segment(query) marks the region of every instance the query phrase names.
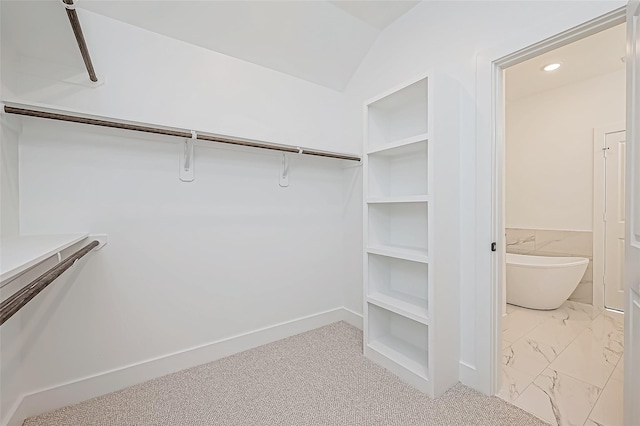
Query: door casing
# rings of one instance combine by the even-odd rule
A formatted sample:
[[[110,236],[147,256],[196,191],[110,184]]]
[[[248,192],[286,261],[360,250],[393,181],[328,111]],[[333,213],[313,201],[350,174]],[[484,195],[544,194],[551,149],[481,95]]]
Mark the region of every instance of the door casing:
[[[605,126],[599,126],[594,129],[594,189],[593,212],[593,305],[600,308],[604,309],[605,305],[604,271],[605,257],[604,251],[605,243],[604,237],[605,233],[604,223],[602,219],[605,211],[605,173],[603,152],[603,148],[606,135],[619,132],[626,130],[625,123],[621,122]]]

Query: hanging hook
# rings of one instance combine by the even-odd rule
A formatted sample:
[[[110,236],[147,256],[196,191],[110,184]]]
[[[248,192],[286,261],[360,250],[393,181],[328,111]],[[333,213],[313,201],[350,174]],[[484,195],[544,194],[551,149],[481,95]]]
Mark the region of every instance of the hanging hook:
[[[289,162],[288,158],[286,154],[282,154],[282,167],[280,175],[279,184],[280,187],[288,187],[289,185]]]
[[[194,180],[194,144],[197,139],[197,131],[191,130],[191,139],[185,139],[184,144],[184,148],[181,154],[180,163],[180,180],[187,182],[190,182]]]
[[[190,152],[189,140],[185,140],[184,145],[184,171],[187,172],[189,171],[190,161],[191,157]]]

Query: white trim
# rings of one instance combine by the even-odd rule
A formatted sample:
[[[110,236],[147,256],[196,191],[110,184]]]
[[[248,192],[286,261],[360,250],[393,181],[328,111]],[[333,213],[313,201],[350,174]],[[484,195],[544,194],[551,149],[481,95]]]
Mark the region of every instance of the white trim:
[[[605,231],[603,217],[605,210],[605,168],[602,154],[605,138],[607,134],[620,132],[626,130],[625,123],[623,122],[605,126],[601,126],[594,129],[593,144],[594,161],[593,164],[594,177],[593,208],[593,305],[600,308],[604,308],[604,252],[605,244],[604,235]]]
[[[469,364],[463,361],[459,361],[459,380],[463,383],[469,382],[473,380],[473,378],[478,374],[476,367]]]
[[[503,193],[504,179],[504,118],[503,73],[504,69],[624,22],[626,18],[625,7],[620,7],[604,15],[522,49],[509,52],[489,52],[477,57],[477,86],[477,156],[476,171],[477,175],[476,204],[477,212],[485,210],[485,203],[491,199],[490,233],[485,229],[488,223],[479,223],[476,228],[476,250],[480,253],[485,253],[489,241],[504,241]],[[489,296],[488,307],[478,307],[478,321],[476,336],[490,336],[488,352],[480,349],[476,353],[476,364],[488,368],[478,368],[475,388],[494,396],[500,390],[501,370],[500,365],[501,343],[500,322],[502,314],[503,284],[501,262],[505,248],[503,242],[497,256],[477,256],[476,269],[479,287],[488,281],[489,288],[486,293],[480,288],[481,293]],[[491,177],[490,188],[484,186],[489,183],[484,174],[488,172]],[[483,315],[488,315],[487,321],[481,319]]]
[[[80,402],[149,380],[192,367],[214,361],[221,358],[339,321],[343,321],[362,329],[362,315],[345,308],[334,309],[285,322],[209,343],[96,374],[33,392],[22,396],[5,418],[9,420],[2,426],[19,426],[26,418]]]
[[[343,307],[344,314],[344,318],[342,320],[355,327],[363,331],[363,315],[345,307]]]

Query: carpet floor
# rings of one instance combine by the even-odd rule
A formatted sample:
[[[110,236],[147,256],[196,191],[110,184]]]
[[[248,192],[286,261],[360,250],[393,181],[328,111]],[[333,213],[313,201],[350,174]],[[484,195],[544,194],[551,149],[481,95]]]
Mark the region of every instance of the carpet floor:
[[[546,425],[541,420],[495,397],[488,397],[458,383],[441,397],[433,399],[409,386],[387,371],[362,356],[362,331],[342,321],[206,364],[165,376],[71,406],[27,419],[24,426],[109,425],[296,425],[378,425],[401,426],[424,425]]]

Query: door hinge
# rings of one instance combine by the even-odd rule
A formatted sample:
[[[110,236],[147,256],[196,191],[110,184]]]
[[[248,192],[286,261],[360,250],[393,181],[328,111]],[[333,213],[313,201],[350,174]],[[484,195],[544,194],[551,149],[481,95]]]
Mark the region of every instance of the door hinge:
[[[492,252],[496,252],[497,250],[497,244],[496,242],[492,242],[491,245],[491,250]]]

